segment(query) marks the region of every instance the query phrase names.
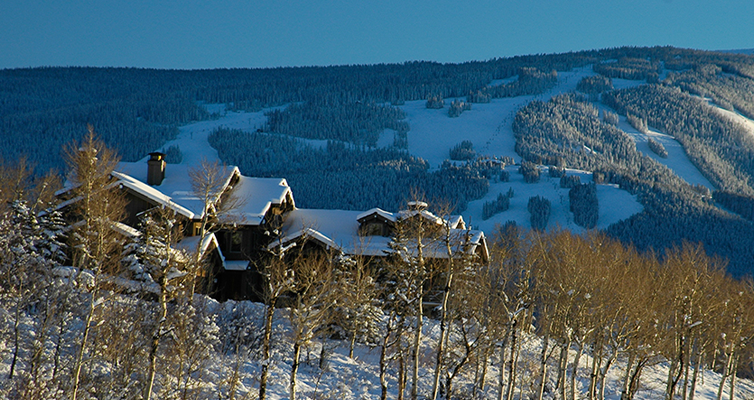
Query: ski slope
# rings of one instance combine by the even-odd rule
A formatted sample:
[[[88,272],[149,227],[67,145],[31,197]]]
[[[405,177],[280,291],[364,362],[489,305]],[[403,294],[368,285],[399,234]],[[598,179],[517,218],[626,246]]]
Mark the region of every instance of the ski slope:
[[[424,101],[410,101],[399,107],[406,113],[406,120],[410,126],[408,134],[408,149],[411,154],[427,160],[432,169],[438,168],[449,156],[449,150],[464,140],[471,141],[477,154],[484,156],[512,157],[516,162],[522,161],[515,151],[515,141],[512,129],[513,118],[519,109],[535,99],[545,101],[556,95],[574,91],[581,78],[596,75],[589,66],[559,73],[557,85],[543,94],[496,99],[484,104],[475,103],[458,117],[450,118],[446,109],[427,109]],[[540,183],[525,184],[515,166],[508,166],[510,182],[491,182],[489,193],[484,198],[470,202],[463,216],[471,225],[490,233],[496,224],[515,221],[518,226],[530,227],[527,205],[529,197],[542,196],[551,201],[552,209],[549,226],[582,231],[581,227],[574,224],[568,201],[568,190],[559,188],[558,179],[549,178],[544,170]],[[180,127],[178,137],[164,145],[163,149],[175,144],[181,149],[183,156],[182,164],[195,165],[205,158],[210,161],[218,159],[217,151],[208,144],[207,137],[215,129],[222,126],[253,133],[266,124],[266,109],[256,112],[228,112],[223,104],[202,104],[206,109],[216,115],[216,119],[197,122]],[[638,150],[668,167],[688,183],[714,189],[712,185],[691,162],[682,147],[673,137],[651,128],[647,134],[640,133],[628,124],[622,116],[618,127],[635,139]],[[641,211],[642,207],[635,197],[613,185],[598,185],[600,210],[597,228],[601,229]],[[510,188],[514,191],[510,209],[487,220],[482,220],[482,207],[485,202],[494,200],[499,193],[506,193]],[[668,158],[662,158],[653,153],[646,144],[649,137],[664,145],[669,154]],[[739,114],[717,108],[723,114],[747,126],[754,136],[754,123]],[[616,90],[641,85],[643,81],[612,79]],[[386,129],[378,140],[378,147],[392,146],[394,132]],[[569,171],[568,174],[579,174],[582,183],[592,182],[590,173],[581,171]],[[327,141],[296,138],[315,147],[325,146]],[[507,83],[517,78],[512,78],[491,84]],[[598,108],[607,109],[602,104],[595,104]],[[447,98],[446,105],[455,99]]]

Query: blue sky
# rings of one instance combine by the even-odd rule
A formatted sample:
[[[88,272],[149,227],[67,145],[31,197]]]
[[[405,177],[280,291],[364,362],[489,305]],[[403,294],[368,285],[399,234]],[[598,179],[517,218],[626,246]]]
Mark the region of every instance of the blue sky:
[[[554,53],[628,45],[637,46],[670,45],[679,47],[714,50],[754,48],[754,0],[470,0],[376,0],[372,1],[308,0],[36,0],[8,1],[0,7],[0,68],[47,66],[118,66],[186,69],[232,67],[262,67],[389,63],[416,60],[459,62],[538,53]]]

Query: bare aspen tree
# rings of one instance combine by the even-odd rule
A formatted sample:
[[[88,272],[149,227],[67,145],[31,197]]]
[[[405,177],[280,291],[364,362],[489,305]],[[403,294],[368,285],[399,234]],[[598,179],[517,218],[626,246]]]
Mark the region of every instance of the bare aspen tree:
[[[354,348],[358,338],[368,343],[374,343],[380,335],[380,326],[384,313],[377,303],[379,291],[377,283],[374,278],[377,272],[373,265],[368,265],[364,258],[360,256],[338,256],[336,260],[336,268],[335,272],[340,301],[339,305],[335,311],[338,324],[342,326],[349,334],[349,358],[353,358]]]
[[[413,342],[411,349],[411,399],[415,400],[418,395],[418,377],[420,362],[420,349],[424,312],[423,302],[425,294],[425,285],[433,274],[425,260],[425,249],[435,239],[435,235],[441,227],[433,215],[425,210],[426,203],[416,201],[409,203],[409,207],[413,209],[406,212],[396,224],[395,233],[390,245],[393,263],[401,266],[394,271],[398,274],[393,276],[400,281],[396,287],[399,296],[404,297],[406,302],[411,304],[411,311],[415,318]]]
[[[201,201],[202,209],[199,222],[198,233],[199,238],[190,272],[194,279],[190,284],[187,298],[191,299],[196,289],[196,282],[204,269],[202,249],[209,235],[219,230],[228,213],[242,206],[243,200],[223,191],[230,184],[231,174],[229,168],[220,164],[216,161],[212,162],[203,159],[198,167],[190,168],[188,172],[193,194]],[[227,221],[232,223],[236,223],[241,221]]]
[[[437,398],[440,380],[441,371],[443,367],[445,347],[449,333],[448,325],[450,314],[448,308],[448,303],[453,286],[453,282],[457,267],[455,249],[459,249],[463,252],[464,244],[458,242],[464,239],[452,235],[451,223],[449,210],[438,213],[444,215],[441,241],[445,251],[445,267],[442,274],[445,282],[442,288],[442,292],[440,324],[440,336],[436,351],[436,362],[431,396],[429,397],[433,400]]]
[[[158,307],[150,339],[146,380],[143,390],[143,398],[148,400],[152,397],[157,361],[157,355],[162,340],[168,330],[168,303],[177,298],[182,296],[183,282],[186,278],[192,279],[188,272],[191,261],[188,254],[184,251],[179,250],[174,246],[180,239],[180,226],[177,221],[175,212],[169,207],[157,207],[142,215],[141,224],[141,233],[130,246],[133,250],[132,270],[145,282],[146,288],[157,293]]]
[[[337,301],[332,261],[328,257],[314,256],[307,256],[294,265],[295,278],[292,290],[292,303],[289,309],[289,318],[293,333],[293,358],[290,376],[290,400],[296,400],[297,384],[297,372],[299,367],[301,349],[313,339],[317,330],[330,322],[332,315],[332,309]]]
[[[263,285],[261,297],[265,304],[265,309],[263,333],[262,338],[262,366],[259,381],[259,400],[265,400],[267,393],[267,385],[271,361],[271,348],[273,324],[275,309],[280,298],[293,288],[295,273],[284,259],[285,251],[281,242],[279,247],[257,267],[263,278]]]
[[[91,332],[96,318],[97,308],[103,300],[100,293],[102,274],[114,274],[119,267],[122,244],[121,240],[113,230],[113,223],[122,220],[125,207],[125,199],[116,186],[112,173],[119,160],[117,155],[96,138],[93,127],[89,126],[89,133],[80,144],[74,144],[67,149],[66,158],[70,171],[69,180],[73,186],[72,194],[77,201],[73,204],[76,214],[80,221],[70,236],[70,247],[74,250],[73,265],[78,271],[75,280],[84,273],[91,274],[92,282],[80,344],[74,361],[70,394],[72,400],[77,398],[81,380],[81,373]]]

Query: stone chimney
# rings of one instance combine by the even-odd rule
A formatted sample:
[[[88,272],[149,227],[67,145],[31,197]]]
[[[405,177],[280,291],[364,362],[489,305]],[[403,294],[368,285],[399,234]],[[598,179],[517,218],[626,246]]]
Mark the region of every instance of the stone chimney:
[[[165,174],[165,168],[166,164],[165,159],[166,154],[159,152],[153,152],[149,154],[150,158],[147,163],[148,163],[147,184],[154,186],[159,186],[162,182],[164,178]]]

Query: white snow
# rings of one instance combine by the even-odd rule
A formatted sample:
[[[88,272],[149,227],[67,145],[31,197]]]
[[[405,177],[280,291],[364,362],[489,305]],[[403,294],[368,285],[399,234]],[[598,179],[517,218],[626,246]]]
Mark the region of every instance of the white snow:
[[[625,116],[620,116],[618,128],[626,133],[633,138],[636,143],[637,150],[669,168],[677,175],[691,185],[700,185],[708,188],[714,191],[714,186],[691,161],[684,149],[681,145],[673,136],[665,134],[656,129],[649,127],[647,134],[641,133],[629,124]],[[665,148],[668,154],[667,158],[660,157],[649,148],[648,143],[649,138],[661,143]],[[602,105],[597,104],[597,109],[613,111]]]
[[[748,132],[754,137],[754,121],[746,117],[738,112],[734,111],[727,110],[716,105],[712,103],[709,103],[713,108],[716,112],[725,117],[728,118],[734,122],[739,124]]]
[[[531,228],[530,215],[527,209],[529,197],[540,196],[546,198],[551,202],[551,211],[548,228],[566,228],[576,232],[582,232],[584,228],[577,226],[573,221],[568,195],[569,189],[560,187],[560,178],[550,178],[546,168],[541,169],[539,183],[525,183],[523,177],[518,171],[518,166],[509,166],[505,168],[509,173],[509,182],[491,183],[489,193],[481,199],[470,202],[467,209],[464,213],[466,220],[469,225],[482,230],[489,235],[493,232],[496,224],[503,224],[508,221],[515,221],[518,227]],[[597,224],[597,229],[603,229],[612,224],[642,211],[643,207],[637,202],[636,197],[614,185],[599,184],[597,188],[599,203],[599,216]],[[482,209],[485,202],[494,201],[500,193],[505,194],[512,188],[515,194],[510,200],[510,209],[500,213],[487,220],[482,219]],[[578,175],[583,183],[588,183],[592,181],[591,173],[566,168],[567,175]]]
[[[498,156],[508,156],[520,161],[520,157],[514,152],[515,142],[512,130],[513,119],[517,110],[535,99],[546,101],[553,96],[574,90],[580,79],[594,74],[590,66],[567,72],[558,72],[558,85],[543,94],[508,98],[492,99],[490,103],[473,104],[471,110],[464,111],[459,117],[454,118],[448,117],[448,108],[438,109],[426,109],[426,101],[411,101],[400,107],[406,112],[410,130],[408,134],[409,152],[428,161],[431,168],[438,168],[444,160],[449,159],[449,150],[464,140],[472,141],[476,152],[481,155]],[[448,98],[446,104],[453,99]]]

